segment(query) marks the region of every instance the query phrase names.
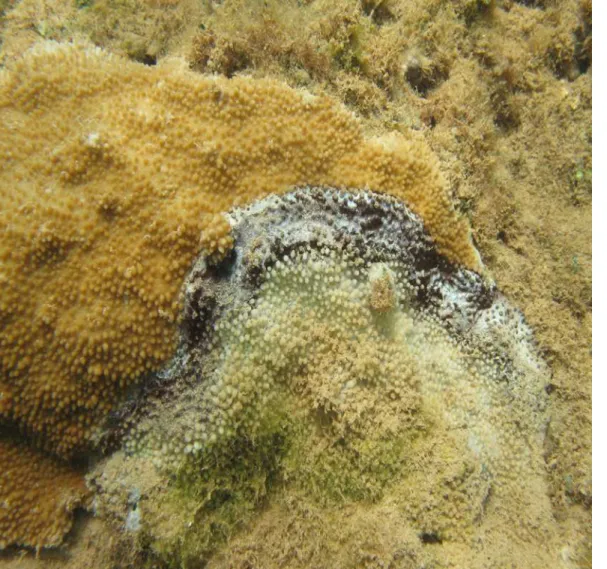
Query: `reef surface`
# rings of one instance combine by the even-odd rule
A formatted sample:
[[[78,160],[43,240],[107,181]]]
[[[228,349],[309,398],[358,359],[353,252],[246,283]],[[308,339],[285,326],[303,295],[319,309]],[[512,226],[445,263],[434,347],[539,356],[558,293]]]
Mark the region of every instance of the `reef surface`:
[[[33,564],[79,567],[208,558],[211,565],[312,566],[329,557],[341,566],[502,566],[517,556],[525,566],[591,567],[590,371],[591,355],[591,2],[571,0],[539,2],[494,1],[274,2],[234,1],[221,3],[24,0],[1,3],[2,63],[6,68],[3,149],[3,228],[13,252],[3,258],[3,326],[9,326],[4,345],[1,408],[3,457],[20,457],[0,482],[7,514],[0,519],[4,541],[37,547],[64,545],[58,554],[43,550]],[[493,441],[495,449],[518,448],[522,432],[536,433],[514,462],[527,476],[509,502],[499,483],[504,462],[486,464],[487,440],[443,435],[457,412],[474,416],[462,430],[491,433],[482,401],[453,395],[454,407],[427,410],[429,396],[413,379],[402,384],[400,403],[382,400],[371,384],[357,403],[336,396],[356,368],[361,375],[380,368],[395,352],[364,336],[377,350],[357,369],[342,349],[333,360],[311,350],[306,332],[300,340],[337,382],[318,392],[321,379],[287,381],[273,368],[264,369],[268,384],[297,389],[304,409],[335,405],[344,415],[328,413],[330,429],[356,433],[355,444],[333,447],[312,435],[306,448],[283,418],[274,418],[293,438],[262,438],[258,447],[229,447],[249,460],[252,470],[222,480],[237,487],[237,508],[220,492],[209,503],[208,480],[194,479],[194,497],[182,493],[193,479],[161,475],[177,468],[183,454],[195,463],[207,449],[201,434],[218,433],[203,422],[187,441],[183,418],[208,405],[202,386],[192,401],[183,394],[204,376],[170,367],[187,344],[202,368],[241,373],[223,365],[219,352],[199,348],[212,336],[233,347],[244,341],[225,321],[216,335],[195,318],[188,290],[197,290],[192,264],[201,251],[216,252],[208,267],[238,267],[233,257],[217,262],[233,245],[230,228],[243,222],[244,214],[218,215],[237,205],[303,184],[378,190],[398,195],[427,228],[439,269],[464,261],[441,309],[446,324],[464,306],[460,324],[470,322],[469,307],[502,299],[492,282],[523,311],[538,343],[521,336],[542,369],[523,403],[520,390],[511,396],[521,428]],[[373,324],[403,310],[403,276],[385,259],[366,265],[364,276],[350,274],[351,255],[332,249],[347,270],[331,277],[340,290],[367,290]],[[242,99],[229,100],[210,137],[187,120],[196,105],[185,94],[197,81],[192,75],[232,77],[221,88],[232,93],[254,78],[263,81]],[[289,251],[262,294],[241,283],[256,305],[282,314],[277,290],[298,303],[293,274],[313,270]],[[276,144],[271,135],[255,138],[256,153],[236,153],[224,142],[248,133],[228,126],[225,116],[252,116],[250,102],[260,95],[277,103],[263,106],[254,123],[269,132],[290,134]],[[416,466],[418,493],[398,483],[412,474],[391,452],[380,452],[365,438],[370,426],[397,432],[389,416],[402,418],[396,455]],[[80,57],[66,48],[53,48],[55,55],[32,66],[21,58],[31,45],[46,40],[79,41]],[[325,134],[308,146],[300,122],[288,112],[296,100],[311,107],[304,111]],[[345,475],[331,483],[297,461],[289,448],[312,451],[313,464]],[[216,532],[179,534],[179,524],[198,520],[206,514]],[[174,488],[200,506],[199,518],[186,519]],[[525,503],[521,532],[499,526],[517,509]],[[228,473],[236,455],[217,454],[210,471]],[[248,310],[213,288],[214,307]],[[79,461],[94,449],[102,460],[93,473]],[[350,302],[320,289],[322,307]],[[75,533],[68,535],[74,507],[100,513],[76,518]],[[465,271],[481,267],[465,218],[484,262],[482,279]],[[146,503],[156,530],[140,533]],[[29,564],[9,549],[0,564]],[[348,476],[347,463],[367,470],[366,479]],[[512,373],[512,357],[500,362],[499,374]],[[425,385],[446,388],[435,377],[422,374]],[[462,472],[440,470],[443,461],[463,466]],[[375,408],[395,411],[374,424]],[[448,453],[434,453],[423,445],[433,440]],[[278,497],[267,489],[286,474]],[[548,558],[537,553],[537,539],[546,540]],[[495,405],[504,394],[478,391]],[[129,239],[147,236],[153,240],[124,248]],[[456,322],[439,334],[463,335]],[[164,450],[158,441],[168,435],[176,447]],[[251,417],[236,413],[247,429],[254,431]],[[119,56],[112,62],[91,43]],[[221,270],[214,284],[230,289]],[[40,501],[40,516],[33,516],[29,504]],[[313,488],[333,489],[329,501]],[[136,479],[140,489],[116,487]],[[336,318],[334,331],[353,322]],[[297,360],[297,349],[289,347],[286,357]],[[538,484],[530,501],[526,484]],[[45,489],[61,486],[53,500]],[[420,312],[436,314],[439,303]],[[338,108],[339,100],[359,118]],[[426,301],[439,298],[424,288]],[[319,264],[328,267],[321,247]],[[30,480],[37,493],[24,491]],[[77,69],[90,67],[85,79]]]

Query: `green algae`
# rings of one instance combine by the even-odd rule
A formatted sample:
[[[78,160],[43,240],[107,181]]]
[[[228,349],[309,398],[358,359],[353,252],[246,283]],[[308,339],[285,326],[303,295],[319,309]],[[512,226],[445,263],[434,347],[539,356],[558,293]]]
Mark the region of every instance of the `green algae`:
[[[420,434],[414,432],[389,438],[348,440],[342,437],[331,439],[326,436],[331,420],[328,414],[322,412],[303,416],[294,401],[285,396],[278,399],[261,418],[260,426],[254,437],[236,436],[211,447],[200,456],[186,458],[177,472],[171,475],[170,489],[160,505],[160,511],[180,512],[177,531],[171,531],[165,536],[157,536],[153,521],[139,541],[171,567],[194,567],[211,558],[214,553],[246,528],[269,504],[286,496],[300,495],[319,507],[336,507],[354,503],[375,503],[382,499],[389,488],[406,477],[415,462],[414,457],[418,452]]]

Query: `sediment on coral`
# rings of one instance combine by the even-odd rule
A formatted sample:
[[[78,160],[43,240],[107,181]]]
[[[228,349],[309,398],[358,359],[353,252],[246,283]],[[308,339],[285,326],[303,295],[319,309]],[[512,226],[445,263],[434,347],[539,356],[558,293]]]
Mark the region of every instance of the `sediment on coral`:
[[[144,404],[122,451],[110,458],[90,476],[107,516],[123,524],[130,514],[114,506],[126,488],[139,487],[132,469],[151,469],[166,483],[142,496],[140,513],[146,539],[155,553],[175,564],[212,559],[218,547],[227,547],[268,504],[279,504],[285,495],[303,496],[319,507],[330,508],[340,504],[396,502],[403,513],[402,529],[465,547],[469,536],[487,532],[486,539],[497,544],[505,530],[515,539],[537,539],[536,528],[551,524],[542,453],[546,424],[546,372],[524,319],[486,279],[441,255],[419,217],[398,200],[367,191],[304,186],[283,196],[271,196],[228,214],[235,246],[220,262],[202,255],[185,281],[180,348],[167,373],[167,389]],[[448,505],[437,498],[437,490],[455,495]],[[518,553],[499,549],[504,558],[517,559]],[[168,528],[165,518],[168,510],[177,522]],[[516,518],[516,530],[506,526]],[[501,528],[492,536],[493,523]]]

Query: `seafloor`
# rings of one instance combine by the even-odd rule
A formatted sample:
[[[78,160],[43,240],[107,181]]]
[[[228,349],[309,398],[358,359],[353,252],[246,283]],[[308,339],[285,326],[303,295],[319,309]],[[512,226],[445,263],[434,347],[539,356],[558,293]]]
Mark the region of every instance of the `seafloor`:
[[[415,131],[435,152],[458,210],[470,219],[474,240],[488,270],[508,298],[523,311],[539,342],[541,353],[550,366],[550,422],[544,453],[552,508],[561,538],[563,567],[591,567],[591,237],[592,165],[591,144],[592,10],[590,0],[225,0],[0,0],[0,65],[9,65],[38,40],[87,40],[109,51],[149,65],[158,65],[166,58],[182,57],[193,71],[211,75],[269,77],[339,100],[360,117],[367,135]],[[362,505],[350,507],[348,526],[330,532],[331,520],[316,510],[300,514],[318,518],[314,524],[302,524],[287,512],[267,512],[257,527],[249,529],[240,546],[254,540],[295,552],[285,566],[298,566],[298,556],[325,567],[314,551],[355,548],[366,526],[373,550],[359,566],[383,568],[381,547],[394,547],[392,535],[375,535],[395,513]],[[116,565],[112,533],[102,522],[82,513],[64,549],[46,552],[10,551],[0,557],[1,567],[58,567],[108,569]],[[468,564],[453,551],[450,566],[464,568]],[[234,559],[215,560],[218,566],[237,566],[237,545]],[[292,543],[285,543],[282,527],[290,523]]]

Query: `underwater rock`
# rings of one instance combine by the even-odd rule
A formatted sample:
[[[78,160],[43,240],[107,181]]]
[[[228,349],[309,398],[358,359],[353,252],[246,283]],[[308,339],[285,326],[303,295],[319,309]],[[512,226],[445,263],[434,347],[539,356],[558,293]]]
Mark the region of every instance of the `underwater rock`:
[[[288,497],[297,496],[327,510],[339,505],[389,502],[397,504],[403,531],[417,533],[422,543],[453,544],[472,550],[470,537],[484,539],[507,559],[515,560],[517,555],[502,543],[504,535],[536,542],[552,522],[542,456],[545,429],[548,374],[523,317],[486,278],[441,256],[419,217],[397,199],[371,192],[323,187],[301,187],[283,196],[270,196],[228,214],[235,246],[221,262],[202,255],[183,284],[184,310],[178,354],[164,372],[156,387],[128,418],[133,426],[121,450],[99,465],[90,478],[97,490],[98,513],[130,527],[127,502],[126,490],[141,492],[137,516],[152,552],[175,564],[208,561],[220,545],[224,547],[269,505],[284,504]],[[145,492],[140,488],[142,478],[153,481]]]

